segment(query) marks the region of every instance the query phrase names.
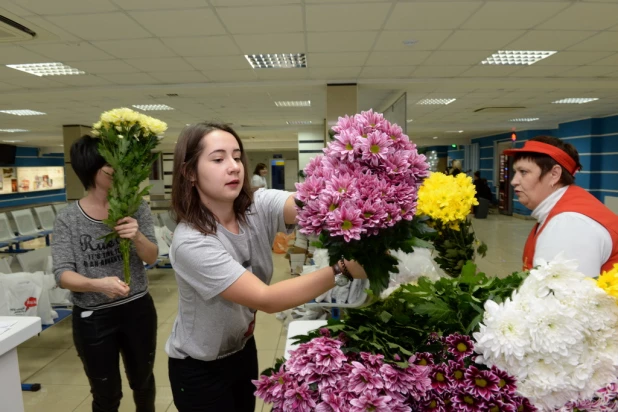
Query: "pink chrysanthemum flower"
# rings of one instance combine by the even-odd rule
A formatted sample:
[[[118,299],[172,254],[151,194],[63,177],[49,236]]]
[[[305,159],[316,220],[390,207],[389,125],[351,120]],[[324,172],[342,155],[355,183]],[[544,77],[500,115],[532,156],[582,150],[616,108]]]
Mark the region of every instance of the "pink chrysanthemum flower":
[[[358,393],[363,393],[367,391],[378,390],[384,388],[384,383],[380,375],[377,375],[374,370],[369,369],[364,365],[358,362],[353,361],[348,383],[348,387],[351,392]]]
[[[474,395],[482,398],[488,400],[499,391],[499,379],[491,370],[480,370],[474,366],[469,366],[465,374],[465,382],[469,391]]]

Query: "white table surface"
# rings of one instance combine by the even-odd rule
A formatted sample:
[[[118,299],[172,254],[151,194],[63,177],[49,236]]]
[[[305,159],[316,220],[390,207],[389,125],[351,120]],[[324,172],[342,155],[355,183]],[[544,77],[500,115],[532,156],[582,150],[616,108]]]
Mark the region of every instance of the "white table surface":
[[[327,320],[299,320],[297,321],[293,321],[289,324],[288,329],[286,345],[284,356],[285,360],[289,358],[289,352],[296,349],[299,346],[291,344],[294,340],[290,338],[298,335],[302,335],[306,334],[311,331],[324,326],[327,324]]]
[[[13,316],[0,316],[0,323],[9,322],[18,322],[8,330],[0,334],[0,356],[1,356],[19,345],[42,331],[41,318],[37,317]]]

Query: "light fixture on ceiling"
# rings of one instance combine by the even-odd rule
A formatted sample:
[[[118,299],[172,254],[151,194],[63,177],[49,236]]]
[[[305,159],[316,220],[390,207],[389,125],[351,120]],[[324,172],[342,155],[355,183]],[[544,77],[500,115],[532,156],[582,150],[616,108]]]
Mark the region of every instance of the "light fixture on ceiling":
[[[415,104],[419,105],[447,105],[455,101],[457,99],[455,98],[428,98],[426,99],[421,100]]]
[[[419,42],[417,41],[419,40],[410,39],[408,40],[403,40],[402,42],[404,45],[409,47],[414,45]]]
[[[146,111],[164,111],[175,110],[175,109],[171,107],[164,104],[148,104],[144,105],[131,105],[134,107],[141,110]]]
[[[78,75],[86,74],[85,72],[58,62],[54,62],[50,63],[19,64],[8,64],[7,67],[41,77],[44,76]]]
[[[274,102],[277,107],[310,107],[311,105],[311,101],[307,100],[309,101],[276,101]]]
[[[407,119],[406,122],[409,123],[413,122],[413,119]]]
[[[0,110],[0,113],[4,113],[13,115],[22,116],[44,115],[46,115],[46,113],[25,109],[21,110]]]
[[[2,140],[3,142],[8,143],[21,143],[26,141],[23,140]]]
[[[294,54],[255,54],[245,55],[245,57],[253,69],[258,69],[281,68],[285,69],[296,68],[307,68],[307,61],[305,53],[296,53]]]
[[[540,119],[538,118],[513,118],[515,119],[511,119],[510,122],[530,122],[537,121]]]
[[[588,103],[593,101],[600,100],[597,98],[566,98],[551,102],[554,104],[581,104]]]
[[[462,133],[465,131],[461,130],[458,130],[454,131],[447,131],[444,133]]]
[[[310,121],[286,121],[286,124],[289,125],[310,125],[314,122]]]
[[[14,133],[23,132],[27,132],[30,130],[22,129],[0,129],[0,132],[7,133]]]
[[[437,137],[439,136],[434,136],[433,138],[434,140],[439,138]]]
[[[533,51],[511,50],[501,50],[491,55],[481,62],[481,64],[494,65],[531,65],[558,52],[555,51]]]

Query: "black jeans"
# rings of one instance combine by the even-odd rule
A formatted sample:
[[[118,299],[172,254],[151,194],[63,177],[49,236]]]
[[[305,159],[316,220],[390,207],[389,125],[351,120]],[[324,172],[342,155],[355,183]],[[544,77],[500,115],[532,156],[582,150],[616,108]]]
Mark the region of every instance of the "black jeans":
[[[256,403],[254,393],[256,389],[250,380],[258,378],[258,370],[257,351],[255,341],[253,337],[247,343],[243,350],[225,358],[211,361],[202,361],[191,358],[181,359],[169,358],[169,374],[173,395],[174,403],[179,412],[254,412]]]
[[[90,384],[93,397],[92,408],[93,412],[117,412],[123,395],[122,390],[118,355],[122,355],[129,384],[132,390],[137,412],[153,412],[156,392],[153,371],[156,350],[157,316],[152,297],[148,294],[136,300],[119,306],[94,311],[88,316],[82,318],[85,309],[75,306],[72,317],[74,342]]]

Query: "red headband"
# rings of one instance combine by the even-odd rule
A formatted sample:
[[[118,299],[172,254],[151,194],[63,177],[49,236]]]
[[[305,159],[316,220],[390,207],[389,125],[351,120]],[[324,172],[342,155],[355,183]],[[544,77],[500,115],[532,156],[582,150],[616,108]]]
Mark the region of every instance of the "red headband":
[[[564,151],[556,146],[536,141],[526,141],[524,145],[521,149],[509,149],[504,151],[503,153],[508,156],[512,156],[518,153],[537,153],[544,154],[549,156],[568,171],[573,176],[579,169],[574,159]]]

